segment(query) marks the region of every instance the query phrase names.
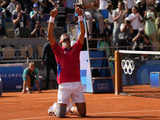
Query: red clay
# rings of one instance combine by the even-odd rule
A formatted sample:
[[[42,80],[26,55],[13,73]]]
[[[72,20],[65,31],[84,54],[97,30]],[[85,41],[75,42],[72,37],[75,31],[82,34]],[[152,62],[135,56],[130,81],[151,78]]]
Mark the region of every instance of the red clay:
[[[85,94],[86,99],[87,103],[87,117],[85,118],[80,118],[76,116],[71,115],[67,115],[67,118],[63,118],[63,120],[71,119],[74,120],[84,119],[85,120],[99,120],[97,119],[104,120],[160,120],[160,101],[158,97],[149,96],[145,97],[142,93],[149,91],[149,90],[145,91],[141,89],[141,93],[141,97],[137,97],[137,92],[134,93],[135,96],[123,96],[121,95],[117,96],[113,94]],[[21,94],[20,92],[14,93],[3,93],[3,95],[0,99],[0,120],[60,120],[57,118],[53,117],[49,117],[47,111],[50,105],[51,105],[56,101],[57,91],[58,90],[51,90],[47,91],[43,91],[40,94],[35,92],[32,94]],[[132,87],[125,87],[124,91],[127,91],[133,94],[133,90],[136,90]],[[156,93],[153,89],[153,92],[150,90],[151,93],[154,94],[159,92],[157,88],[156,87],[157,92]],[[143,87],[147,89],[149,88]]]

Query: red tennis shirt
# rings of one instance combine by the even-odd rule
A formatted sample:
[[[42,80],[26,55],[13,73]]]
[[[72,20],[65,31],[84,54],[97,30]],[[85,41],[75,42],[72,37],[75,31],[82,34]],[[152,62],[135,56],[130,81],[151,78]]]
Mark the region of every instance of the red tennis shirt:
[[[68,50],[66,50],[59,46],[57,43],[52,46],[52,51],[54,52],[57,63],[58,68],[57,71],[57,80],[58,84],[69,82],[80,82],[80,53],[82,46],[82,44],[78,41]]]

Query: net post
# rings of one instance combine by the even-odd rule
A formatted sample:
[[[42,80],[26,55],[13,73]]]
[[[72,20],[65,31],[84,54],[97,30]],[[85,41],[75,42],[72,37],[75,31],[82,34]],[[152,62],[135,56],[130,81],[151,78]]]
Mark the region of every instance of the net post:
[[[122,85],[121,76],[121,71],[120,67],[121,69],[120,62],[120,55],[119,51],[116,50],[114,54],[115,58],[115,95],[118,95],[122,90],[122,86],[121,83]]]

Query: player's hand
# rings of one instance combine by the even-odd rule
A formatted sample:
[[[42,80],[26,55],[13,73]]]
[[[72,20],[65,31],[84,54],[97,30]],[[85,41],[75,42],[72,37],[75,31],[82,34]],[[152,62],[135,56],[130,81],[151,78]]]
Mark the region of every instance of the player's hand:
[[[56,17],[58,13],[58,9],[56,8],[52,10],[51,9],[50,16],[55,17]]]
[[[82,16],[83,14],[83,10],[80,8],[78,7],[77,6],[75,10],[78,15],[78,16]]]

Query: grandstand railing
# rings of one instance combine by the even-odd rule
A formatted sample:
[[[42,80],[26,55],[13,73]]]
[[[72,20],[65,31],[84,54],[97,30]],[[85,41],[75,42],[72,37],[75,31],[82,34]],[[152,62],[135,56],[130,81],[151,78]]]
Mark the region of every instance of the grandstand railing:
[[[42,38],[10,38],[4,39],[0,38],[0,63],[21,62],[25,62],[27,59],[28,58],[29,60],[40,61],[40,60],[42,57],[42,50],[43,46],[47,41],[46,39]]]

